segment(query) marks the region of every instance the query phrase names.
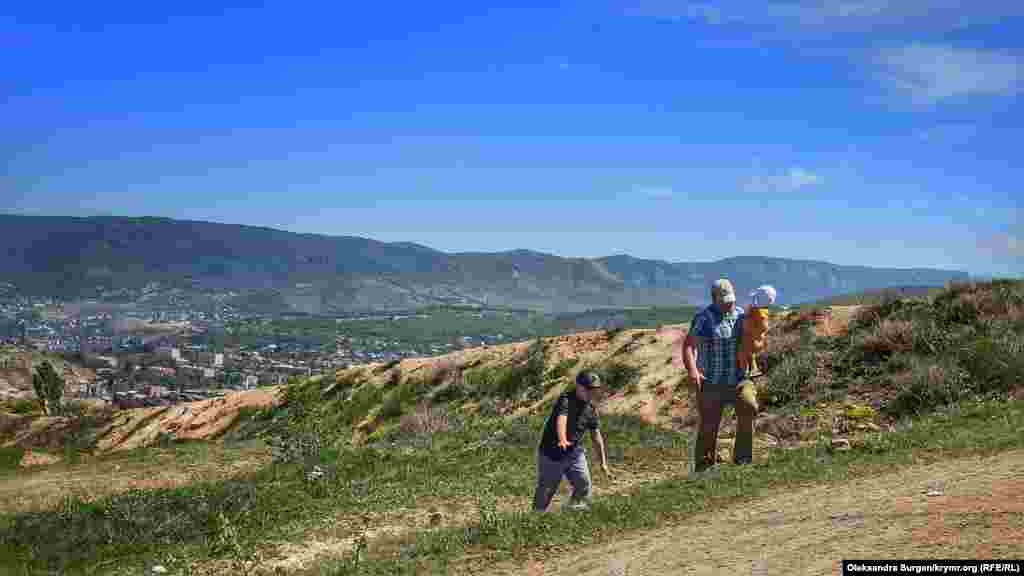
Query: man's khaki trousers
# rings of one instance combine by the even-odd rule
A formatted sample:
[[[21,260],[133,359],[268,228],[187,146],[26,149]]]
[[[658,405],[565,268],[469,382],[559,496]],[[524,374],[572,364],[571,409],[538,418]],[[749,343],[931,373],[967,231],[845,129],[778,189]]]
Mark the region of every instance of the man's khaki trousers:
[[[704,385],[697,395],[699,415],[698,432],[694,457],[696,458],[695,469],[698,472],[715,464],[717,459],[717,440],[720,423],[724,406],[732,403],[735,407],[737,426],[734,448],[734,462],[738,464],[752,462],[752,456],[754,423],[758,410],[755,385],[751,380],[745,379],[735,386],[722,386]]]

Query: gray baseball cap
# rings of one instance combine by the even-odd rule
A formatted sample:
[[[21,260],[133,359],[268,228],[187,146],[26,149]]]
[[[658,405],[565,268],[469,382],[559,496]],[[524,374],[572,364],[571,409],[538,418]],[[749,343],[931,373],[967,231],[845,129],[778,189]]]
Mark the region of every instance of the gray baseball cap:
[[[579,373],[576,378],[576,384],[588,388],[592,389],[601,387],[600,378],[594,371],[584,370]]]
[[[711,289],[712,293],[712,297],[715,302],[729,303],[736,301],[735,291],[731,282],[726,279],[719,279],[714,282]]]

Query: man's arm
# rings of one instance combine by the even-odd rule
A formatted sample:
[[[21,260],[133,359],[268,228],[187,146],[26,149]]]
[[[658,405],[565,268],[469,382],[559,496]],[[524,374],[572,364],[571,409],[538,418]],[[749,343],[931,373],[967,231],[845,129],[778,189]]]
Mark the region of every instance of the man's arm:
[[[685,366],[688,373],[688,380],[691,390],[695,392],[699,392],[702,386],[704,376],[699,370],[696,363],[697,357],[697,349],[701,342],[701,338],[691,333],[688,333],[684,343],[683,357]]]
[[[569,448],[570,444],[567,438],[567,424],[568,418],[566,414],[558,414],[556,421],[556,429],[558,437],[558,444],[560,448],[565,449]]]
[[[607,461],[605,444],[600,429],[592,429],[592,438],[598,449],[600,455],[602,471],[608,476],[612,476],[608,468]]]

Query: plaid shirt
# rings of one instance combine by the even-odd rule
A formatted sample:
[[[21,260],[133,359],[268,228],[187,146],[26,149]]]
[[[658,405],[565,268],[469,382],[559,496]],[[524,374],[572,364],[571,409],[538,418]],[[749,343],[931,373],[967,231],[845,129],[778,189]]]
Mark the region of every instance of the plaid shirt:
[[[743,309],[739,306],[734,306],[733,311],[726,315],[721,313],[715,305],[711,305],[696,315],[690,326],[690,333],[701,338],[701,343],[697,351],[697,366],[705,377],[705,384],[715,386],[737,385],[742,379],[741,371],[737,365],[737,353],[742,334]]]

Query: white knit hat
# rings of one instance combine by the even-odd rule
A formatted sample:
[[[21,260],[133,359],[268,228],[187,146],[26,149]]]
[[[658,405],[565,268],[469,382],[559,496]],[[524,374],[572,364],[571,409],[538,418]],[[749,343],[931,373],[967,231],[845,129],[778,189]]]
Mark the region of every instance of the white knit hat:
[[[776,300],[777,294],[775,289],[770,285],[762,285],[749,295],[752,299],[753,306],[758,307],[773,305]]]

